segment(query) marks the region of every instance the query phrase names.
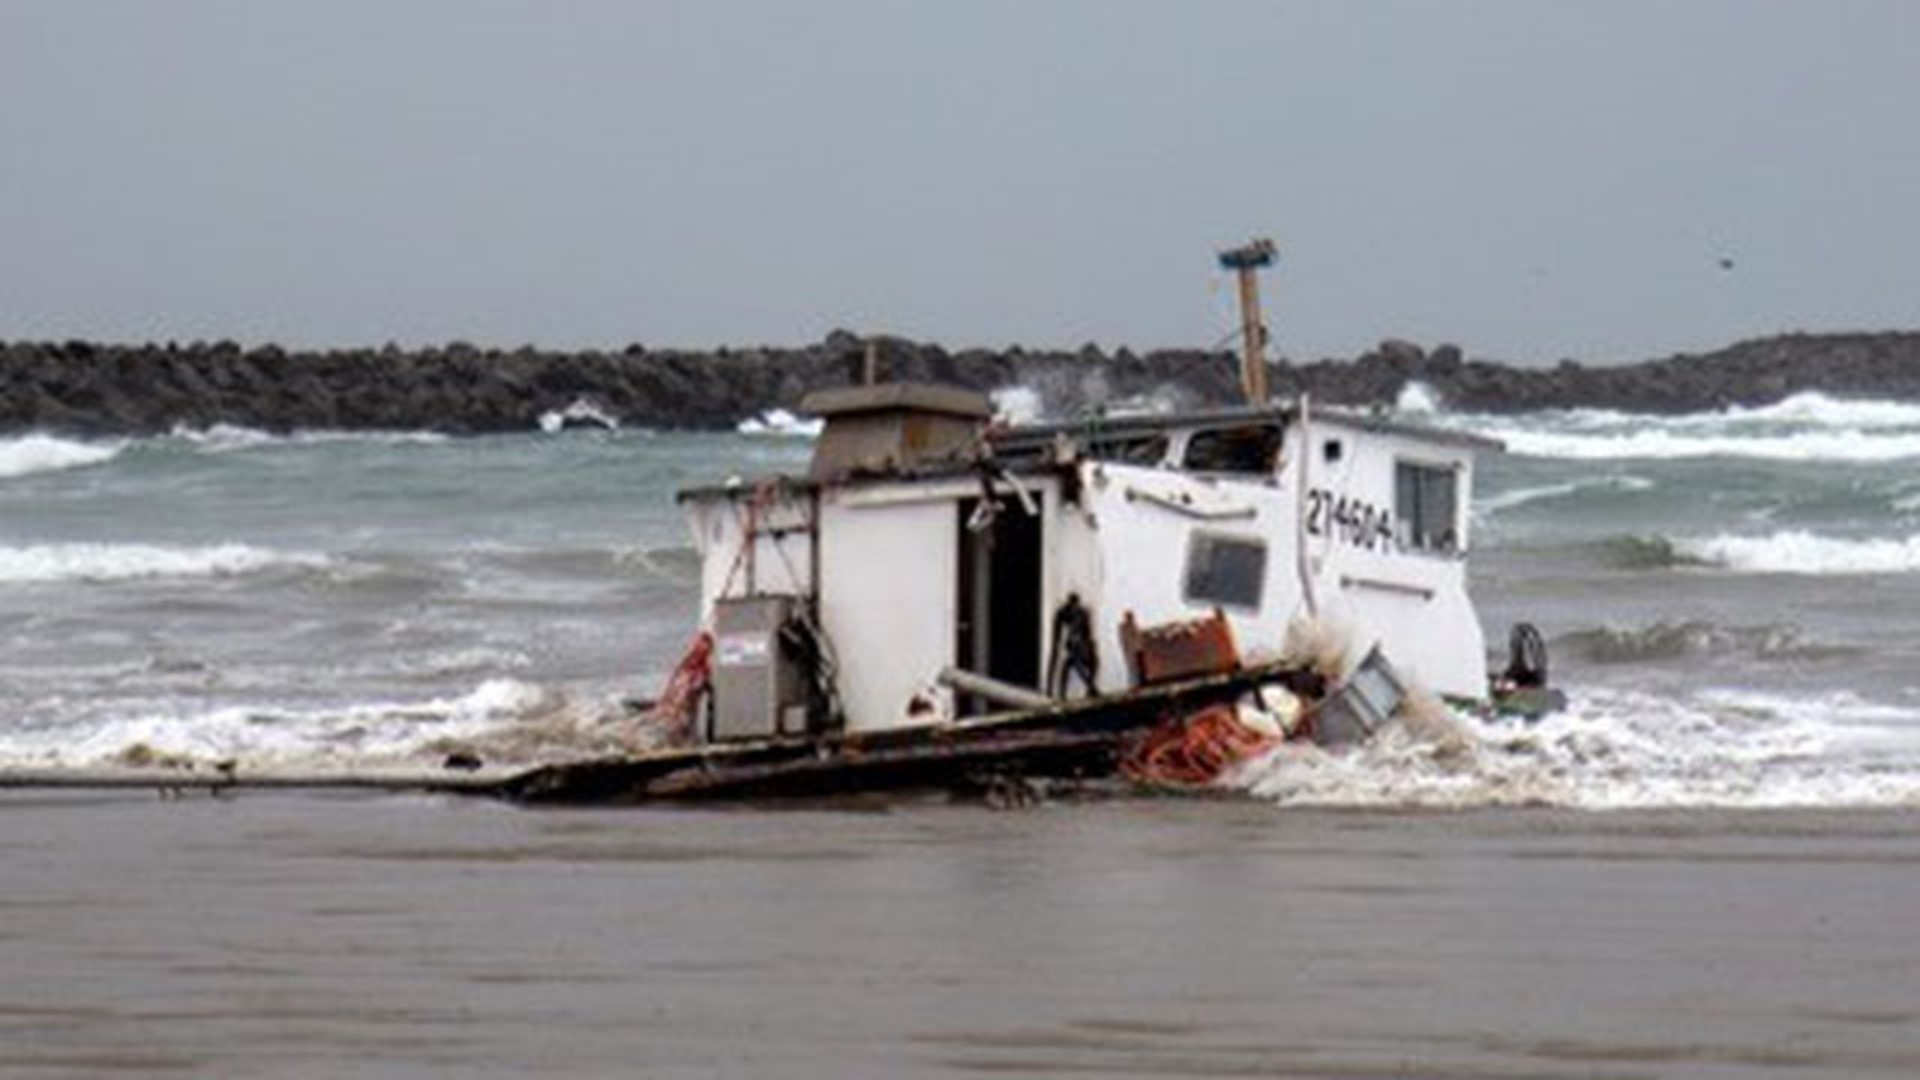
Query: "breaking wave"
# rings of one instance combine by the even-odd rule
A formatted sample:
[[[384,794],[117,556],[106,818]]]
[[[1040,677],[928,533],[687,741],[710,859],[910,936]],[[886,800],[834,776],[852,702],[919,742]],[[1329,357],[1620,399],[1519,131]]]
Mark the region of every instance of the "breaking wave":
[[[1310,744],[1287,744],[1243,769],[1235,786],[1287,806],[1445,808],[1550,806],[1589,810],[1704,807],[1756,808],[1920,806],[1920,715],[1845,693],[1795,700],[1744,691],[1705,691],[1683,701],[1632,691],[1593,690],[1578,692],[1567,710],[1532,725],[1455,717],[1396,725],[1366,744],[1331,752]]]
[[[452,438],[444,433],[428,431],[369,431],[365,432],[320,430],[299,431],[281,434],[225,423],[203,427],[175,426],[167,437],[212,453],[241,451],[264,447],[317,445],[350,442],[364,442],[385,445],[433,444],[443,443]]]
[[[1883,462],[1920,457],[1920,404],[1891,401],[1837,399],[1809,391],[1768,406],[1669,416],[1589,409],[1559,410],[1514,416],[1458,415],[1445,418],[1447,423],[1498,437],[1512,452],[1526,456],[1582,460],[1729,457],[1781,461]]]
[[[1660,429],[1607,434],[1591,434],[1503,429],[1494,432],[1512,452],[1528,456],[1573,459],[1657,459],[1713,457],[1741,457],[1786,461],[1878,462],[1920,457],[1920,433],[1881,435],[1845,431],[1756,436],[1691,434]]]
[[[538,427],[543,433],[553,434],[570,429],[583,428],[616,431],[621,427],[619,419],[598,403],[586,398],[578,398],[563,409],[546,411],[537,419]]]
[[[495,763],[524,763],[628,749],[634,731],[618,709],[579,702],[564,693],[507,676],[488,679],[464,696],[333,708],[295,708],[271,705],[224,707],[201,713],[151,713],[100,720],[82,727],[12,733],[0,741],[0,763],[21,767],[52,768],[110,765],[197,767],[230,760],[246,768],[356,768],[400,764],[436,764],[449,752],[467,750]]]
[[[1672,541],[1673,550],[1683,559],[1740,572],[1815,575],[1851,575],[1901,573],[1920,569],[1920,534],[1903,538],[1851,539],[1822,536],[1803,530],[1790,530],[1763,536],[1722,535]]]
[[[1412,416],[1430,416],[1443,411],[1443,402],[1439,394],[1427,384],[1416,380],[1405,383],[1397,395],[1394,408],[1396,412]]]
[[[1852,650],[1807,639],[1798,627],[1782,624],[1743,627],[1725,626],[1702,620],[1662,621],[1642,626],[1600,626],[1567,632],[1554,638],[1555,651],[1594,664],[1637,664],[1735,654],[1766,660],[1808,660],[1848,654]]]
[[[331,562],[325,555],[280,552],[234,543],[203,547],[171,547],[142,544],[86,543],[82,542],[0,547],[0,583],[108,582],[167,577],[229,577],[282,567],[322,568]]]
[[[1603,491],[1626,492],[1651,490],[1655,485],[1651,479],[1622,474],[1519,489],[1488,495],[1475,501],[1474,510],[1483,515],[1489,515],[1536,503],[1560,499],[1583,492],[1599,490]]]
[[[1045,404],[1039,390],[1023,385],[1008,385],[993,390],[990,394],[995,422],[1014,425],[1038,423],[1046,417]]]
[[[737,433],[750,436],[769,437],[813,438],[818,436],[824,427],[824,422],[816,418],[802,418],[784,409],[774,408],[739,422],[736,428]]]
[[[1802,530],[1787,530],[1764,535],[1717,534],[1709,536],[1675,537],[1648,535],[1613,536],[1585,545],[1599,564],[1616,570],[1648,570],[1681,567],[1693,567],[1743,574],[1785,574],[1819,576],[1843,576],[1903,573],[1920,570],[1920,534],[1897,538],[1848,538],[1825,536]]]
[[[106,462],[118,456],[125,448],[125,442],[90,443],[37,433],[0,440],[0,479],[4,479],[89,466]]]
[[[1609,568],[1621,570],[1647,570],[1669,568],[1695,562],[1680,551],[1673,540],[1658,536],[1620,535],[1582,544],[1581,548],[1591,552],[1598,563]]]

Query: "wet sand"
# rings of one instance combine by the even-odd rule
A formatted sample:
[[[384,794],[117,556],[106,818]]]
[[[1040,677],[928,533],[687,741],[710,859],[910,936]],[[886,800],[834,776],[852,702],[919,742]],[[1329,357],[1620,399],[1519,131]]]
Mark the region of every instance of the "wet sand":
[[[931,804],[863,811],[526,811],[487,803],[422,798],[253,795],[229,800],[8,796],[0,813],[0,1077],[154,1074],[297,1077],[387,1076],[914,1077],[982,1075],[1408,1077],[1909,1077],[1920,1073],[1920,812],[1383,814],[1286,811],[1255,802],[1060,804],[1015,813]]]

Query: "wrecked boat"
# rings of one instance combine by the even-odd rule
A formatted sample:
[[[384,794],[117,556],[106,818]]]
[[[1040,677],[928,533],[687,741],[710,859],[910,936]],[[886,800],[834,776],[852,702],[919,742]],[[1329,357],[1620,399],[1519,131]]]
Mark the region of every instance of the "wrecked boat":
[[[1521,627],[1510,667],[1490,684],[1482,628],[1466,587],[1474,455],[1501,447],[1485,437],[1265,398],[1258,335],[1250,332],[1242,373],[1252,402],[1242,408],[997,426],[987,396],[948,386],[877,382],[812,394],[802,410],[824,422],[808,471],[681,492],[700,558],[699,632],[650,717],[665,745],[625,757],[537,768],[510,781],[510,795],[528,801],[612,801],[841,793],[907,786],[998,789],[1035,780],[1113,778],[1160,786],[1206,785],[1243,760],[1292,738],[1335,744],[1368,738],[1421,692],[1470,708],[1551,704],[1539,635]]]

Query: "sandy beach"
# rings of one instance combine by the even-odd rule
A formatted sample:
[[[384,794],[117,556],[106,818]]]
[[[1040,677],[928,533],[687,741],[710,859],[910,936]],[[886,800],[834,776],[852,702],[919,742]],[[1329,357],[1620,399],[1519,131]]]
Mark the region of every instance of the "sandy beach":
[[[0,803],[0,1077],[181,1074],[331,1078],[361,1075],[775,1077],[1026,1075],[1579,1077],[1910,1076],[1920,1069],[1920,947],[1910,922],[1920,895],[1920,816],[1910,812],[1309,812],[1244,801],[1132,801],[1005,812],[927,802],[876,809],[532,812],[452,799],[275,795],[174,800],[12,796]]]

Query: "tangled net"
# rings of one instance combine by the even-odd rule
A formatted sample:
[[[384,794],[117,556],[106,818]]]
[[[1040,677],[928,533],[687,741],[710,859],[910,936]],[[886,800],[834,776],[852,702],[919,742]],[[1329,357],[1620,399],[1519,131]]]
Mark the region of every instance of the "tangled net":
[[[1120,763],[1123,775],[1136,782],[1168,786],[1198,787],[1214,783],[1233,767],[1259,756],[1285,740],[1285,736],[1256,731],[1241,722],[1233,705],[1214,705],[1186,717],[1172,717],[1154,729],[1136,744]]]
[[[666,684],[659,698],[646,715],[647,721],[670,739],[683,740],[692,735],[701,700],[711,683],[714,636],[710,632],[703,630],[696,634]]]

